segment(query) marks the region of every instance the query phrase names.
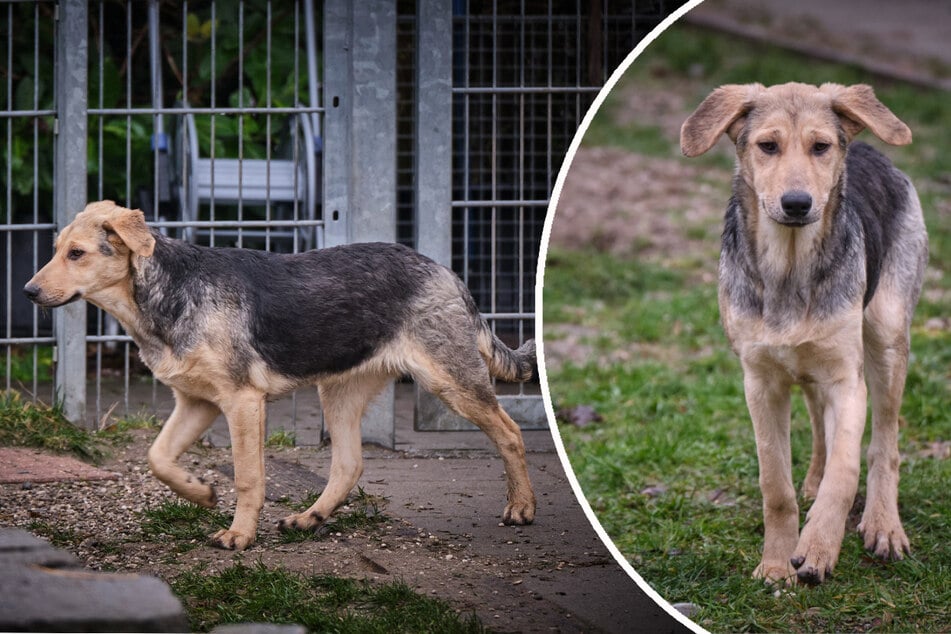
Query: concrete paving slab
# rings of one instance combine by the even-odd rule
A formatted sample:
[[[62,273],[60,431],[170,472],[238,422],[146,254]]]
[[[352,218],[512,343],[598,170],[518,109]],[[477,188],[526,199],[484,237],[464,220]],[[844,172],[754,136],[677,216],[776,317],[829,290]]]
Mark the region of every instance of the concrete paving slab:
[[[94,573],[74,567],[77,563],[75,557],[58,552],[47,543],[23,531],[12,529],[0,529],[0,579],[0,631],[188,631],[187,620],[181,605],[166,584],[156,578],[133,574]]]

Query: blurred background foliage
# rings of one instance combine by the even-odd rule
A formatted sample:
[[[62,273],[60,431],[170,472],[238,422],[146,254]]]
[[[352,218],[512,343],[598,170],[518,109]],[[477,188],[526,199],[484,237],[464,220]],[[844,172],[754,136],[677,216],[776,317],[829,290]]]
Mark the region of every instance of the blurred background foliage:
[[[164,104],[153,104],[149,47],[148,3],[107,0],[89,5],[88,107],[92,109],[171,107],[185,103],[195,107],[289,107],[308,102],[308,95],[303,6],[295,2],[268,3],[264,0],[193,2],[184,10],[181,2],[160,1],[161,78]],[[0,9],[0,110],[47,111],[55,108],[55,3],[12,3]],[[88,196],[132,200],[138,188],[153,188],[153,155],[150,145],[155,123],[151,115],[90,115],[88,123]],[[50,221],[53,181],[53,115],[8,117],[0,122],[0,194],[10,198],[9,212],[2,214],[2,221],[25,222],[38,202],[40,221]],[[263,158],[274,155],[285,136],[286,116],[262,114],[195,115],[201,156]],[[173,128],[175,116],[165,115],[165,130]]]

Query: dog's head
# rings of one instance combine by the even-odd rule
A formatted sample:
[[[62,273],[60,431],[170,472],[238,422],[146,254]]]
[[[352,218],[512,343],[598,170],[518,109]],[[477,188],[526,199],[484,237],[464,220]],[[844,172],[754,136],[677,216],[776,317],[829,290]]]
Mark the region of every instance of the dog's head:
[[[908,127],[877,99],[871,87],[864,85],[845,86],[828,83],[818,87],[799,83],[790,83],[767,88],[760,84],[726,85],[714,90],[681,127],[681,149],[690,158],[710,150],[722,134],[727,134],[736,146],[739,175],[755,195],[758,209],[774,222],[789,226],[803,226],[818,221],[844,171],[847,145],[865,127],[887,144],[904,145],[911,142],[911,133]]]
[[[88,298],[129,278],[132,255],[147,257],[152,255],[155,243],[141,211],[123,208],[109,200],[89,204],[57,237],[53,258],[24,286],[24,292],[31,301],[43,307],[61,306],[81,298]]]

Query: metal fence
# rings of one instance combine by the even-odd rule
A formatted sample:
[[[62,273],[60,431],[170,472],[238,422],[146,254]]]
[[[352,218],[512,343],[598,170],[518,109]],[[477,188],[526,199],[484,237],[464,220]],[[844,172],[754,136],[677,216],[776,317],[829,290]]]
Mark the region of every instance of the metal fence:
[[[19,289],[50,256],[53,235],[90,200],[106,198],[144,210],[151,222],[172,236],[202,244],[239,246],[289,252],[355,241],[399,239],[453,268],[463,277],[500,337],[513,346],[534,335],[534,288],[539,244],[548,197],[565,149],[596,91],[623,56],[679,2],[501,2],[297,0],[293,2],[23,1],[0,1],[0,263],[0,389],[16,389],[46,401],[60,400],[71,419],[94,427],[104,416],[167,410],[169,395],[138,361],[135,348],[111,318],[80,303],[46,314],[27,303]],[[545,425],[538,385],[498,386],[506,407],[526,426]],[[316,394],[297,394],[291,402],[291,421],[282,422],[304,444],[321,438]],[[367,417],[365,438],[393,445],[393,389],[389,390]],[[463,427],[424,395],[417,396],[417,427],[428,430]]]

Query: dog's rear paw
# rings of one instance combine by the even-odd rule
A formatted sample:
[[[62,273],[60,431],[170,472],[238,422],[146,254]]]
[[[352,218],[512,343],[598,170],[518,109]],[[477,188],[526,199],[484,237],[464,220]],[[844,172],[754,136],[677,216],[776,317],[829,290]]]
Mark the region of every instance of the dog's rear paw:
[[[255,539],[255,535],[249,535],[230,529],[222,529],[209,538],[209,543],[213,546],[228,550],[234,550],[238,551],[243,550],[253,543]]]
[[[905,554],[910,554],[910,543],[899,520],[893,522],[877,521],[875,517],[864,517],[857,530],[862,535],[865,548],[873,553],[879,558],[887,560],[902,560]]]
[[[529,503],[517,504],[512,503],[508,504],[504,510],[502,518],[503,523],[507,525],[527,525],[533,522],[535,514],[535,504],[534,501]]]
[[[278,521],[277,526],[278,530],[282,532],[286,532],[294,530],[316,530],[328,519],[320,513],[315,511],[309,511],[303,513],[290,515]]]

